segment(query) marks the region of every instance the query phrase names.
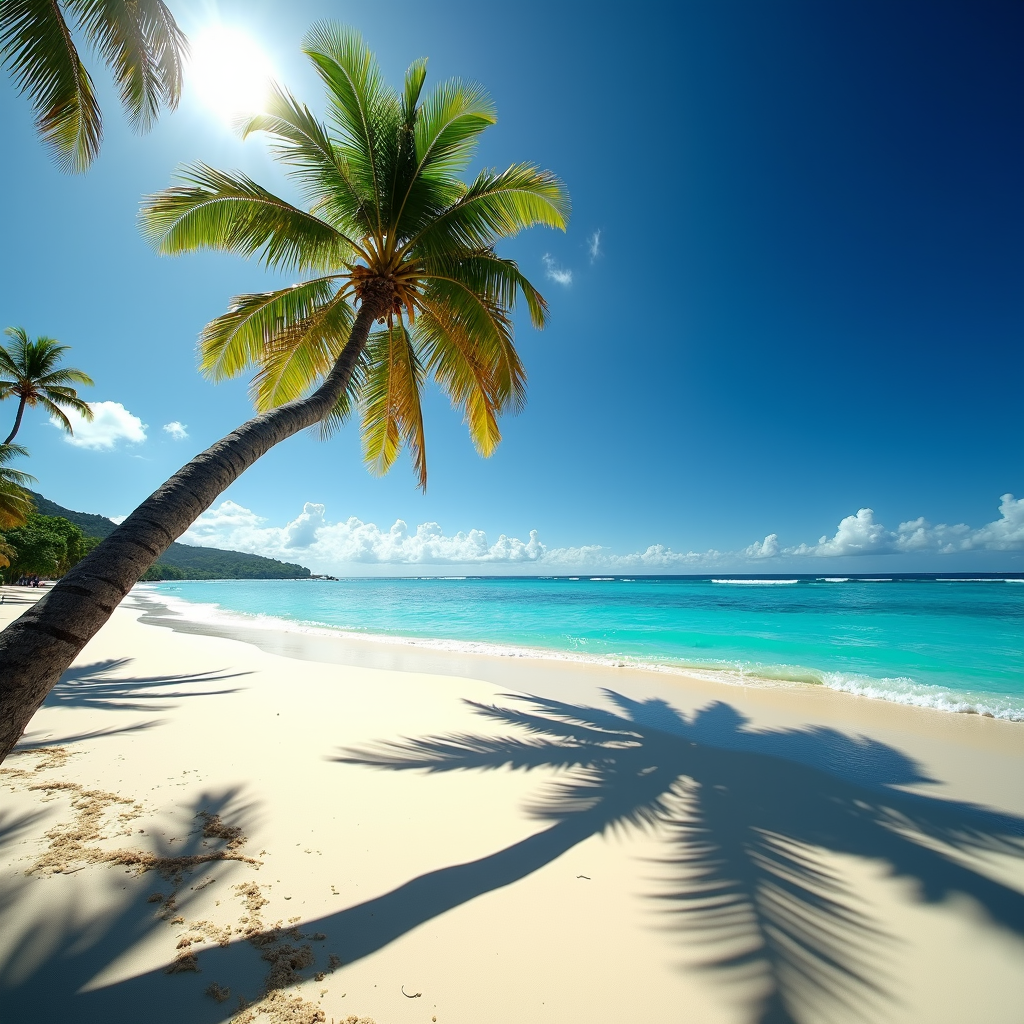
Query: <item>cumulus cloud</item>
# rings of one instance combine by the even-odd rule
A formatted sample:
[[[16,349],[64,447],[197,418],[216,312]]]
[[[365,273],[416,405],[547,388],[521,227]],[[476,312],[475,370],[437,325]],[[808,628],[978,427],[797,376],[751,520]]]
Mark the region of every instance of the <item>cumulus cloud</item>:
[[[412,529],[401,519],[385,530],[354,517],[333,524],[326,517],[324,504],[306,503],[297,517],[281,527],[270,526],[266,519],[228,499],[202,515],[181,539],[184,543],[249,551],[289,561],[298,559],[318,571],[330,572],[346,565],[419,566],[535,566],[534,571],[657,571],[716,563],[719,552],[683,553],[655,544],[642,552],[618,556],[602,545],[549,548],[541,542],[537,530],[531,530],[526,540],[502,534],[492,544],[483,531],[475,529],[447,536],[439,524],[427,522]]]
[[[189,436],[187,432],[187,425],[177,421],[172,421],[162,426],[163,431],[170,435],[172,439],[177,441],[185,439]]]
[[[181,539],[184,543],[248,551],[310,566],[315,572],[349,574],[361,567],[391,567],[412,572],[438,567],[459,567],[483,572],[522,571],[534,574],[699,572],[703,570],[725,570],[787,557],[839,557],[874,554],[902,554],[925,551],[937,554],[975,550],[1024,550],[1024,500],[1003,495],[1000,519],[975,530],[963,525],[931,525],[924,519],[911,520],[891,531],[877,521],[871,508],[864,508],[842,520],[833,536],[823,535],[816,544],[782,548],[777,533],[738,551],[679,551],[657,543],[639,551],[620,555],[603,545],[547,547],[533,529],[526,540],[502,533],[492,544],[484,531],[473,529],[449,535],[434,521],[411,528],[401,518],[386,530],[354,517],[331,523],[323,504],[307,502],[298,516],[280,527],[229,499],[203,514]]]
[[[567,287],[572,284],[573,276],[572,270],[561,267],[550,254],[545,253],[542,258],[545,268],[545,273],[548,278],[553,281]]]
[[[1024,549],[1024,498],[1015,500],[1012,494],[1008,493],[1001,496],[1000,511],[1000,518],[976,531],[969,539],[973,547],[981,547],[991,550],[1017,550]]]
[[[242,549],[291,560],[301,555],[320,566],[334,566],[346,563],[368,563],[398,565],[511,563],[536,561],[546,550],[533,530],[528,542],[502,535],[491,545],[483,531],[472,530],[447,536],[436,522],[424,523],[411,531],[404,520],[397,520],[387,531],[353,517],[333,524],[325,518],[325,505],[306,502],[301,514],[283,527],[269,526],[264,518],[230,500],[203,514],[181,539],[186,543]]]
[[[784,555],[822,557],[873,554],[928,552],[943,554],[981,550],[1007,551],[1024,549],[1024,499],[1016,499],[1009,493],[1001,496],[1000,518],[978,529],[973,529],[965,524],[948,525],[944,524],[932,525],[923,517],[901,523],[893,532],[877,521],[871,508],[862,508],[856,514],[843,519],[833,537],[822,536],[816,545],[801,544],[781,551]]]
[[[780,548],[777,534],[773,533],[765,537],[764,541],[759,543],[755,542],[743,550],[743,553],[746,557],[754,559],[772,558],[779,554]]]
[[[143,443],[147,438],[146,431],[147,425],[138,417],[130,413],[121,403],[108,401],[88,403],[93,413],[93,421],[87,421],[75,410],[64,410],[74,432],[64,438],[67,442],[79,447],[96,450],[111,450],[120,441],[132,444]]]
[[[588,250],[590,258],[590,262],[594,263],[601,254],[601,247],[600,243],[601,237],[601,230],[597,228],[590,236],[588,240]]]

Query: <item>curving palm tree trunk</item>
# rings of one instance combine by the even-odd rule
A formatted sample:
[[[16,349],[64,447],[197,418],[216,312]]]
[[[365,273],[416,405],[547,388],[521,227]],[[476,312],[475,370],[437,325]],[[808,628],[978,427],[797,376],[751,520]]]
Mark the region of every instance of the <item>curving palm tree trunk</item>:
[[[314,393],[251,419],[192,460],[149,497],[113,532],[46,594],[0,634],[0,763],[10,753],[50,690],[86,643],[95,635],[138,579],[223,491],[273,446],[326,417],[346,390],[375,318],[390,307],[393,290],[385,286],[365,294],[347,343],[329,375]]]
[[[26,399],[22,397],[19,402],[16,418],[11,432],[3,443],[4,445],[12,443],[20,428],[22,421],[26,403]]]

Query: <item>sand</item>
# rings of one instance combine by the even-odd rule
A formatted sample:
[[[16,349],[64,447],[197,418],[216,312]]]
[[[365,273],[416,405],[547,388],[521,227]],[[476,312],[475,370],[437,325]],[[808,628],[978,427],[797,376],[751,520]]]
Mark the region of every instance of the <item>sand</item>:
[[[806,686],[728,686],[674,675],[520,658],[500,658],[224,628],[212,636],[132,596],[83,652],[0,771],[0,999],[5,1019],[90,1022],[342,1022],[480,1024],[608,1022],[1020,1022],[1024,991],[1024,725],[900,706]],[[36,594],[5,587],[0,624],[10,621]]]

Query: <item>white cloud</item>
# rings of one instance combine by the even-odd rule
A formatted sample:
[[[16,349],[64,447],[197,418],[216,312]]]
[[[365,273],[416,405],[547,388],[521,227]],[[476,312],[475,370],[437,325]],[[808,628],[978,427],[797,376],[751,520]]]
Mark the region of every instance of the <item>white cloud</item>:
[[[266,519],[229,500],[203,514],[181,539],[184,543],[249,551],[289,561],[300,560],[316,571],[330,572],[348,564],[403,566],[536,566],[535,572],[549,568],[556,571],[654,571],[716,563],[720,553],[679,553],[661,545],[652,545],[642,552],[619,556],[599,545],[548,549],[540,540],[537,530],[530,531],[528,541],[503,534],[492,544],[481,529],[446,535],[438,523],[423,523],[412,531],[402,519],[386,530],[352,517],[339,523],[328,522],[323,504],[306,503],[301,514],[281,528],[268,525]]]
[[[927,552],[946,554],[976,550],[1024,550],[1024,499],[1015,499],[1012,494],[1003,494],[1000,505],[1000,518],[976,530],[965,524],[948,525],[944,524],[932,525],[923,517],[901,523],[894,532],[875,521],[873,509],[861,508],[856,515],[843,518],[834,537],[822,536],[816,545],[801,544],[783,551],[785,555],[826,557],[833,556]]]
[[[344,563],[369,563],[394,565],[504,563],[536,561],[545,551],[534,530],[527,542],[501,535],[494,544],[489,544],[484,533],[478,529],[446,536],[437,523],[424,523],[411,532],[404,521],[398,520],[387,531],[353,517],[338,523],[327,522],[323,504],[306,503],[301,514],[283,527],[268,526],[265,519],[231,501],[225,501],[217,508],[204,513],[181,539],[186,543],[242,549],[294,561],[299,555],[320,566],[334,566]]]
[[[550,254],[545,254],[542,258],[545,266],[545,272],[547,277],[555,282],[567,287],[572,284],[573,274],[571,270],[560,267],[555,260]]]
[[[800,544],[797,548],[786,549],[785,553],[793,555],[836,556],[885,553],[892,550],[892,535],[881,524],[874,522],[874,511],[869,508],[862,508],[857,513],[842,520],[834,537],[830,539],[826,536],[822,536],[816,545]]]
[[[972,547],[993,550],[1017,550],[1024,549],[1024,498],[1015,500],[1012,494],[1008,493],[1001,496],[1000,510],[1001,518],[979,529],[969,538]]]
[[[183,440],[188,437],[187,426],[179,421],[171,421],[162,427],[163,431],[170,435],[173,440]]]
[[[755,559],[772,558],[777,556],[780,551],[777,534],[773,533],[765,537],[764,541],[760,543],[756,542],[744,549],[743,554],[750,558]]]
[[[594,263],[601,254],[601,248],[600,244],[601,234],[601,230],[597,229],[591,235],[588,240],[588,250],[590,258],[590,262]]]
[[[184,543],[248,551],[309,566],[315,572],[346,574],[373,567],[408,567],[406,571],[421,571],[430,567],[479,567],[478,571],[525,571],[534,574],[698,572],[711,569],[723,570],[786,557],[836,557],[927,552],[938,554],[974,550],[1024,550],[1024,501],[1003,495],[1000,519],[974,531],[966,526],[931,526],[924,518],[903,523],[893,532],[876,521],[872,509],[864,508],[842,520],[834,536],[822,536],[816,544],[782,548],[776,533],[737,551],[677,551],[659,543],[629,554],[617,554],[601,544],[548,548],[533,529],[526,540],[504,534],[491,544],[483,530],[474,529],[448,536],[437,522],[424,523],[412,529],[401,519],[386,530],[354,517],[338,522],[328,521],[324,504],[306,502],[301,513],[283,526],[275,526],[249,509],[229,500],[203,514],[181,539]]]
[[[108,401],[88,403],[93,413],[93,421],[86,421],[75,410],[65,410],[74,433],[65,437],[68,442],[79,447],[96,450],[110,450],[121,440],[133,445],[146,441],[146,425],[136,416],[130,413],[121,403]]]

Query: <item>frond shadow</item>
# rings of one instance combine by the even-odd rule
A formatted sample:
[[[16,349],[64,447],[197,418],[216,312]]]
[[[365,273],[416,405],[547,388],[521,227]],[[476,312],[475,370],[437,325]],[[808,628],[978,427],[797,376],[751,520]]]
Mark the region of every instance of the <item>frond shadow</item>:
[[[100,911],[94,901],[44,901],[45,912],[38,909],[36,887],[76,882],[19,873],[0,881],[0,906],[7,924],[0,946],[0,997],[11,1020],[57,1020],[69,1015],[84,1021],[142,1020],[189,1020],[211,1024],[225,1016],[202,992],[209,981],[198,974],[177,974],[170,977],[162,969],[144,975],[136,1006],[129,1008],[113,997],[120,985],[90,989],[90,983],[107,968],[144,943],[155,932],[167,930],[167,947],[173,950],[174,934],[184,926],[175,924],[190,915],[199,876],[219,878],[224,889],[223,877],[249,870],[229,860],[208,860],[224,843],[208,839],[201,825],[206,816],[215,816],[226,824],[243,824],[252,819],[254,806],[241,800],[237,789],[203,794],[176,812],[178,840],[147,827],[143,848],[151,857],[144,879],[130,881],[139,868],[125,869],[112,864],[89,865],[90,890],[102,885],[107,890]],[[256,989],[260,975],[258,963],[247,964],[250,988]],[[11,829],[24,829],[27,823],[10,822]]]
[[[159,703],[182,698],[225,694],[237,692],[237,687],[206,690],[178,689],[168,692],[165,688],[215,683],[244,676],[248,672],[205,672],[131,677],[119,677],[118,673],[126,669],[133,659],[127,658],[109,659],[71,668],[63,674],[46,699],[43,706],[137,711],[174,708],[175,704]]]
[[[837,853],[887,863],[890,874],[915,880],[920,900],[934,903],[960,893],[974,898],[997,925],[1024,935],[1024,896],[968,865],[976,855],[992,851],[1024,858],[1024,820],[970,804],[903,792],[894,787],[931,782],[914,761],[893,748],[826,729],[752,730],[734,707],[716,702],[687,718],[661,700],[637,702],[608,691],[614,711],[510,694],[515,707],[470,704],[475,712],[514,731],[508,736],[449,735],[387,743],[339,757],[339,761],[393,770],[446,771],[553,768],[561,771],[529,807],[533,817],[584,836],[614,829],[652,827],[666,842],[657,901],[667,928],[705,952],[704,967],[725,984],[763,993],[751,1008],[760,1024],[788,1024],[798,1019],[827,1019],[838,1005],[867,1021],[893,993],[885,965],[894,944],[849,886],[820,854]]]

